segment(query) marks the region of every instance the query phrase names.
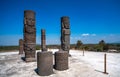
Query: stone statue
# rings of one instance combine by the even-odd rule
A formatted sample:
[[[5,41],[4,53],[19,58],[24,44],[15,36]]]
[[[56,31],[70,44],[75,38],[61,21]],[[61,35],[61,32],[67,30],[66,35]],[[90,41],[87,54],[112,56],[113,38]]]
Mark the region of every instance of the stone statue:
[[[70,30],[69,17],[65,16],[63,17],[61,17],[61,49],[65,51],[68,51],[69,53],[70,45]]]
[[[25,57],[25,61],[34,61],[35,60],[36,46],[36,33],[35,20],[35,12],[30,10],[25,10],[24,13],[24,45]]]

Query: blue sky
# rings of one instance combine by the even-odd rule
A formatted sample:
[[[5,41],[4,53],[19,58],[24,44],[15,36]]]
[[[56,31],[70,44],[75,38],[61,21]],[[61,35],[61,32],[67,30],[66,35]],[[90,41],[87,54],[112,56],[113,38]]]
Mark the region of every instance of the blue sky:
[[[24,10],[32,10],[36,12],[36,25],[37,33],[36,41],[37,39],[37,44],[40,44],[41,43],[40,36],[41,33],[40,32],[42,28],[46,29],[46,34],[47,44],[60,44],[60,17],[65,16],[69,16],[70,18],[71,38],[71,44],[76,43],[77,40],[82,40],[83,43],[97,43],[101,40],[105,40],[108,43],[116,42],[120,42],[120,0],[0,0],[0,45],[18,45],[18,40],[21,38],[23,38],[23,20]]]

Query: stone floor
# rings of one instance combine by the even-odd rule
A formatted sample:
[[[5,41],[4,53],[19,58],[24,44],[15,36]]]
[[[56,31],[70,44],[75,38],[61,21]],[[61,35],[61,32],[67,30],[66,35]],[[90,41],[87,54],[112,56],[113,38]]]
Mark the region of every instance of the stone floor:
[[[12,51],[10,54],[10,51],[8,55],[8,53],[4,54],[5,53],[0,53],[0,77],[44,77],[42,76],[37,75],[37,72],[36,74],[35,70],[37,67],[37,63],[35,62],[29,62],[27,63],[22,60],[21,57],[25,56],[23,55],[18,55],[18,51],[13,53]],[[82,61],[84,60],[79,58],[79,57],[81,53],[79,52],[70,51],[70,52],[72,56],[70,57],[69,58],[69,69],[64,71],[61,71],[53,70],[54,72],[52,75],[48,76],[43,76],[46,77],[111,77],[108,75],[104,74],[101,72],[97,71],[92,67],[91,66],[89,63]],[[54,51],[56,51],[55,49]],[[82,55],[81,57],[83,57]]]

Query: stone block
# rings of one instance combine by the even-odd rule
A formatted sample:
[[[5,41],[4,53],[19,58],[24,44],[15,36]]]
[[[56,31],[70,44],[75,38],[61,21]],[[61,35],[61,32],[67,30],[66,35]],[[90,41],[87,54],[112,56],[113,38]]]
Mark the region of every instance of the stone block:
[[[57,51],[59,52],[55,52],[55,64],[54,68],[57,70],[63,71],[61,70],[67,70],[68,68],[68,52],[62,51]]]
[[[37,63],[38,75],[43,76],[47,76],[53,74],[53,57],[52,52],[38,52],[37,55]]]

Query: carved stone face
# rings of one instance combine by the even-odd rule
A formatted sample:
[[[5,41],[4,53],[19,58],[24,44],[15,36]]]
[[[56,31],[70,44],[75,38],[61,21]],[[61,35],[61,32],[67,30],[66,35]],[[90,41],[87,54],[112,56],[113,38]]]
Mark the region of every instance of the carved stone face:
[[[62,28],[69,29],[70,27],[69,21],[69,17],[63,17],[61,18]]]
[[[24,10],[24,17],[29,18],[30,18],[34,19],[35,17],[35,12],[30,10],[26,10],[25,12]]]
[[[63,22],[63,24],[64,28],[69,29],[69,23],[67,22]]]
[[[35,20],[31,18],[26,18],[24,21],[25,24],[30,26],[34,26],[35,24]]]
[[[27,25],[34,26],[35,24],[35,12],[30,10],[26,10],[25,12],[24,10],[24,24]]]

